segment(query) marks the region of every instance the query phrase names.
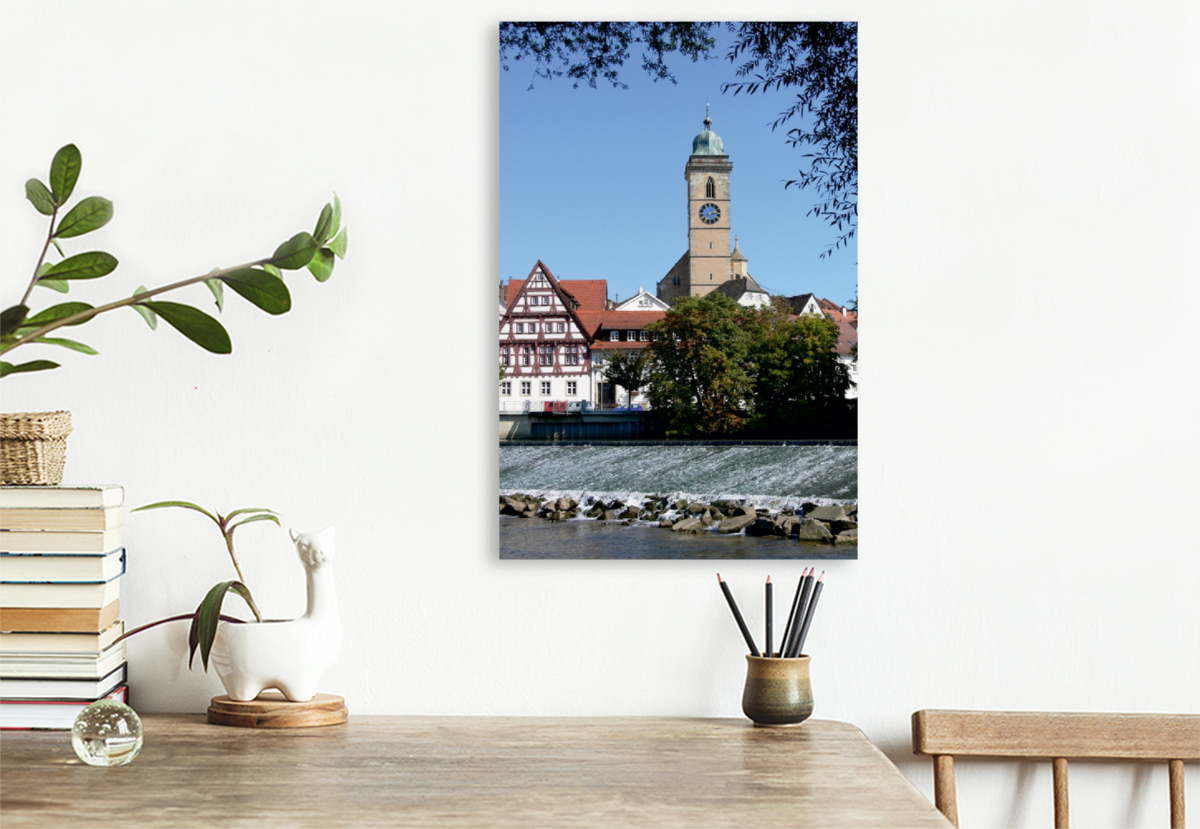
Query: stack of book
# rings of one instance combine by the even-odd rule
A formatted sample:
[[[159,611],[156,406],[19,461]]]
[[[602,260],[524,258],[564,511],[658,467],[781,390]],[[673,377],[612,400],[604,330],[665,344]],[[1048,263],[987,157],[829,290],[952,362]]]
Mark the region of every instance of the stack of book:
[[[104,697],[128,702],[125,642],[113,643],[124,633],[119,608],[119,585],[125,569],[123,488],[115,485],[79,486],[0,486],[0,729],[70,729],[78,713],[89,704]]]

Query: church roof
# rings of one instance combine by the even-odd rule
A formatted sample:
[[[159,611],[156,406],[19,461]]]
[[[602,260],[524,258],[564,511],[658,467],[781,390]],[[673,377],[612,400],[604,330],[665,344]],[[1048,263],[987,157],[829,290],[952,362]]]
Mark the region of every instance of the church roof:
[[[715,289],[715,291],[724,294],[737,302],[744,294],[753,292],[764,294],[768,293],[761,288],[752,277],[748,276],[742,278],[735,278],[725,281]]]
[[[706,114],[704,121],[705,129],[696,136],[693,141],[692,155],[705,155],[722,156],[726,155],[721,138],[711,130],[712,119]]]

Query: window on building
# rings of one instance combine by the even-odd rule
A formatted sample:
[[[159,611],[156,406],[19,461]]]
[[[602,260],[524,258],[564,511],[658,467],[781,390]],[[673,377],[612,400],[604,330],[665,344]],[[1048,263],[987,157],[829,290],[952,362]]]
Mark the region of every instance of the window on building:
[[[639,339],[644,342],[649,341],[649,332],[644,330],[639,333]]]
[[[504,355],[502,358],[502,363],[505,367],[510,365],[510,359],[509,355]]]
[[[568,396],[577,396],[577,381],[567,381],[566,385],[567,391]]]
[[[501,396],[511,396],[512,390],[512,385],[511,381],[502,381],[501,384]]]
[[[616,330],[612,330],[614,331],[610,331],[610,341],[620,341],[620,331]]]
[[[705,193],[707,198],[715,198],[715,184],[713,179],[709,177],[706,183]]]
[[[565,323],[558,323],[557,326],[557,332],[560,333],[564,333],[565,331]]]
[[[531,393],[531,381],[521,381],[521,394],[528,397]]]
[[[543,381],[540,383],[541,395],[544,396],[549,396],[551,393],[551,381]]]

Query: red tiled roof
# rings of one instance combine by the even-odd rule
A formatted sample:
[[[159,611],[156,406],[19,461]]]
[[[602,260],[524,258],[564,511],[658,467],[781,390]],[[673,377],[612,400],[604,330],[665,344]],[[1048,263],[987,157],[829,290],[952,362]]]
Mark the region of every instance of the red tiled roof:
[[[631,342],[619,341],[597,340],[591,346],[591,350],[638,350],[646,348],[651,344],[647,341],[637,341]]]
[[[641,329],[653,322],[664,319],[666,312],[662,311],[607,311],[600,315],[602,327],[606,329]]]
[[[606,280],[558,280],[559,285],[580,303],[579,312],[604,309],[607,301],[607,285]],[[520,280],[510,279],[507,285],[506,300],[506,305],[510,307],[526,280]]]
[[[856,327],[846,320],[835,320],[838,327],[839,338],[835,350],[838,355],[850,355],[852,347],[856,345],[858,341],[858,336]]]

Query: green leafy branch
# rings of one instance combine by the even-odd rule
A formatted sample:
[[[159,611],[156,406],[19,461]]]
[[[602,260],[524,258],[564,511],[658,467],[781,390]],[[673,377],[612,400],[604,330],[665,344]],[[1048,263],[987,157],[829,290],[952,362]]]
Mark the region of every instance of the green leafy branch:
[[[115,270],[119,261],[108,252],[92,251],[66,256],[59,241],[87,234],[106,225],[113,218],[113,202],[98,196],[86,197],[59,218],[73,192],[82,167],[81,153],[70,143],[56,152],[49,170],[49,186],[34,177],[26,183],[26,197],[38,212],[50,218],[49,230],[30,281],[20,303],[0,312],[0,355],[30,343],[58,346],[94,356],[96,349],[72,339],[46,336],[60,328],[84,324],[100,314],[122,307],[132,307],[155,330],[159,317],[205,350],[222,355],[232,352],[232,343],[226,330],[215,318],[195,307],[153,297],[204,281],[222,311],[225,285],[268,314],[279,315],[291,310],[291,298],[281,272],[307,268],[320,283],[330,279],[336,259],[344,258],[347,247],[347,229],[341,226],[341,204],[337,196],[323,208],[312,233],[299,232],[277,247],[273,254],[232,267],[220,269],[152,289],[140,285],[131,296],[99,306],[81,302],[63,302],[31,315],[29,304],[34,288],[40,286],[67,294],[71,281],[101,278]],[[0,376],[57,368],[59,364],[45,359],[16,364],[0,361]],[[62,259],[52,265],[46,260],[52,246]]]
[[[238,579],[218,583],[212,587],[194,612],[170,617],[146,624],[125,633],[118,641],[140,632],[168,622],[191,619],[192,623],[189,633],[189,667],[192,663],[196,650],[200,650],[203,666],[206,672],[219,621],[239,623],[243,620],[222,615],[221,611],[225,597],[231,591],[240,596],[250,608],[259,623],[263,619],[246,584],[234,547],[234,532],[240,527],[256,522],[269,521],[281,526],[276,512],[263,508],[240,508],[223,515],[208,510],[192,502],[174,500],[147,504],[130,511],[135,512],[164,508],[182,508],[201,513],[214,522],[221,533],[231,560],[238,575]]]

